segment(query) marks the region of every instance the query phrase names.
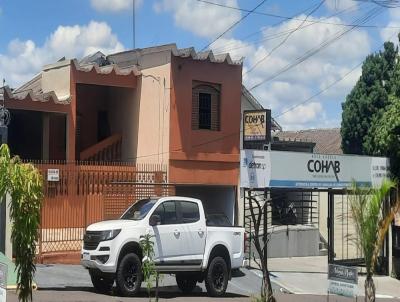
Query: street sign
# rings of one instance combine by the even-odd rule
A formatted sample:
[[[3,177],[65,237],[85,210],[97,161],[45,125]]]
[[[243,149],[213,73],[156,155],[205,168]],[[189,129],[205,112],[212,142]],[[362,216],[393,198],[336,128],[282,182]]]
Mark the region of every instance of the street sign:
[[[328,292],[334,294],[349,297],[356,297],[358,293],[358,272],[356,267],[350,267],[337,265],[333,264],[329,264],[328,279],[329,284],[328,287]]]
[[[7,279],[7,272],[8,268],[6,264],[0,263],[0,302],[6,302],[6,297]]]
[[[58,182],[59,180],[59,169],[48,169],[47,172],[47,180],[51,182]]]

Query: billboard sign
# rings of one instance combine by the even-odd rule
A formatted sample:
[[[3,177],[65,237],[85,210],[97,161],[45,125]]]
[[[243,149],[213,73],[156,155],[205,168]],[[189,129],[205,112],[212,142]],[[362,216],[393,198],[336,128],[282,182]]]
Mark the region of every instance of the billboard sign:
[[[333,294],[350,297],[356,297],[358,293],[358,272],[356,267],[349,267],[332,264],[329,264],[328,279],[329,284],[328,287],[328,292]]]
[[[264,145],[269,143],[271,139],[271,111],[264,109],[262,110],[247,110],[243,112],[243,149],[262,149]]]
[[[381,184],[384,179],[389,177],[389,158],[346,155],[330,155],[298,152],[276,151],[248,150],[241,150],[241,157],[240,173],[241,177],[241,187],[252,188],[278,187],[287,188],[345,188],[350,186],[354,180],[360,186],[377,186]]]

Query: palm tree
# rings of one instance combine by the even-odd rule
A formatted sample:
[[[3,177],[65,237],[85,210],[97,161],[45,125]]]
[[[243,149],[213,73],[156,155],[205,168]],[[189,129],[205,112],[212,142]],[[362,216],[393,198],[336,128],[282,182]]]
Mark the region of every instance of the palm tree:
[[[384,180],[380,187],[376,188],[360,188],[354,183],[350,191],[349,197],[352,217],[355,223],[357,238],[356,242],[363,254],[366,267],[365,294],[365,302],[371,302],[375,301],[375,285],[372,277],[374,272],[378,257],[381,251],[384,240],[395,214],[399,210],[400,204],[399,199],[390,204],[386,203],[385,201],[392,188],[395,188],[395,182],[388,180]]]

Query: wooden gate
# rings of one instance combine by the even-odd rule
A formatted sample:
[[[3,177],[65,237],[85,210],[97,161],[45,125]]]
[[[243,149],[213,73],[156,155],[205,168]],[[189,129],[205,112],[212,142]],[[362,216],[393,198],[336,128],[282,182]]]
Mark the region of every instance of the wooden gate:
[[[166,185],[167,181],[166,166],[151,164],[91,163],[90,164],[57,162],[34,162],[35,166],[39,169],[43,176],[44,182],[44,199],[42,207],[40,232],[37,252],[39,263],[79,263],[84,231],[88,225],[101,220],[118,218],[127,207],[140,199],[152,196],[162,196],[173,195],[175,191],[173,186]],[[55,181],[47,181],[48,169],[54,169],[58,170],[59,179]]]

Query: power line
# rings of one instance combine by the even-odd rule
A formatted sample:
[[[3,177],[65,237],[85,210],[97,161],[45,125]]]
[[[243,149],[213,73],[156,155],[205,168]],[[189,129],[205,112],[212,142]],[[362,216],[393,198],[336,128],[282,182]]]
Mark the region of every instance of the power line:
[[[335,36],[330,39],[324,41],[317,46],[310,49],[302,55],[300,57],[296,58],[294,62],[288,64],[277,72],[269,77],[261,81],[255,85],[248,89],[250,91],[276,78],[280,75],[294,67],[295,67],[308,59],[319,52],[327,47],[331,44],[342,38],[347,33],[355,29],[357,27],[356,25],[351,28],[336,33]],[[364,23],[373,18],[383,11],[383,9],[379,7],[374,8],[367,13],[366,16],[359,20],[360,24]]]
[[[253,14],[263,15],[265,16],[282,19],[289,20],[291,20],[304,21],[304,19],[295,17],[292,17],[275,14],[255,11]],[[235,10],[237,10],[245,12],[249,12],[249,10],[238,7],[231,6],[213,2],[205,0],[196,0],[196,1],[208,4]],[[306,21],[307,22],[312,22],[331,25],[351,27],[356,25],[357,24],[347,23],[343,23],[329,22],[317,20],[312,20],[314,21]],[[374,25],[362,25],[358,27],[365,28],[375,28],[400,29],[400,27],[398,26],[394,26]],[[371,3],[375,3],[371,1],[358,0],[352,0],[355,1]]]
[[[262,39],[254,40],[250,42],[259,43],[278,38],[294,30],[296,28],[291,28],[286,30],[272,34],[268,35],[264,35]],[[230,48],[227,48],[227,45],[234,45],[237,43],[233,42],[231,43],[227,43],[223,46],[215,48],[212,50],[218,52],[218,50],[229,52],[229,51],[249,47],[253,46],[250,44],[242,46]],[[328,19],[348,11],[351,11],[358,6],[356,4],[350,8],[346,8],[331,15],[326,17],[324,17],[320,20]],[[239,40],[247,40],[251,37],[264,31],[265,27],[263,28],[245,36],[246,37],[239,38]],[[293,17],[303,13],[314,7],[314,5],[293,15]],[[301,29],[311,26],[319,22],[314,21],[301,27]],[[271,25],[270,27],[274,27],[279,25],[285,22],[287,20],[282,20],[278,22]],[[308,22],[310,21],[305,21]]]
[[[262,62],[268,58],[272,53],[280,47],[289,39],[291,35],[301,28],[303,25],[311,15],[319,9],[325,1],[326,0],[322,0],[311,12],[307,14],[306,18],[293,30],[289,32],[283,40],[270,51],[269,50],[268,54],[258,61],[251,67],[249,69],[244,75],[245,76],[253,70]]]
[[[324,88],[305,100],[301,102],[296,104],[288,109],[273,117],[273,118],[277,118],[284,115],[289,112],[302,105],[310,101],[316,97],[322,94],[328,90],[333,86],[345,79],[345,78],[353,72],[365,62],[363,61],[356,65],[350,70],[341,77]],[[382,43],[374,52],[378,52],[384,45],[386,43]],[[393,34],[389,39],[393,38],[396,34]]]
[[[201,51],[203,51],[208,48],[219,39],[233,28],[241,22],[251,14],[258,8],[262,5],[269,0],[262,0],[258,5],[251,10],[247,12],[247,14],[242,17],[237,21],[234,23],[222,33],[219,35],[212,41],[205,46]]]

